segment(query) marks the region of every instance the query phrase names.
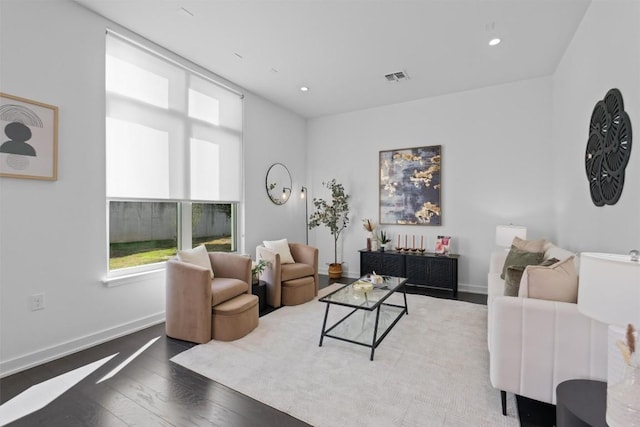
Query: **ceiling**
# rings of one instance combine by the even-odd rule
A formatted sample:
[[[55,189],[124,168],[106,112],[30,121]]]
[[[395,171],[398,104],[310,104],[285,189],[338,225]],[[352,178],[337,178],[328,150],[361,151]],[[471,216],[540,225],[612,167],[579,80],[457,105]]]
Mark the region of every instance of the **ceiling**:
[[[308,118],[368,108],[532,78],[552,75],[589,5],[589,0],[308,0],[74,0],[90,9],[256,94]],[[398,82],[388,82],[384,75],[404,70],[410,79]],[[498,46],[490,47],[487,41],[496,36],[503,40]],[[302,85],[310,87],[308,92],[299,91]]]

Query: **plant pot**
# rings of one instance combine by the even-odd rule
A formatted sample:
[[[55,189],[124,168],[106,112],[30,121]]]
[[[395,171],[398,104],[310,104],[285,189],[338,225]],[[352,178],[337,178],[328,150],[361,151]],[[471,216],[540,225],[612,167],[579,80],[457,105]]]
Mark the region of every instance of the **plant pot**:
[[[342,264],[340,263],[330,263],[329,266],[328,272],[329,278],[334,279],[341,278],[342,274]]]

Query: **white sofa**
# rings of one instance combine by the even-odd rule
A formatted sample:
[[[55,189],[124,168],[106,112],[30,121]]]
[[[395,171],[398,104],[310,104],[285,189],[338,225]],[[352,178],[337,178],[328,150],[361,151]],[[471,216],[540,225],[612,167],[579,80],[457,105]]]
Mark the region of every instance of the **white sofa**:
[[[500,277],[508,251],[496,250],[491,256],[488,277],[488,343],[490,355],[490,379],[493,387],[501,391],[502,411],[506,416],[506,391],[547,403],[556,404],[556,386],[567,379],[588,379],[607,380],[607,326],[585,316],[578,311],[577,304],[511,296],[504,296],[505,281]],[[558,254],[571,253],[555,247],[554,257],[558,258]],[[545,258],[551,257],[546,250]]]

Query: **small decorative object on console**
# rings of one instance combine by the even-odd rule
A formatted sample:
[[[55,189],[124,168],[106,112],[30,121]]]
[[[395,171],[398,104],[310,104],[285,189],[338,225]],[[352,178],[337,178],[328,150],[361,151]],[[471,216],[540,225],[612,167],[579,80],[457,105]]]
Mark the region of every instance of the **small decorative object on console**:
[[[435,248],[435,253],[437,254],[441,254],[445,255],[450,253],[451,236],[437,236],[437,238]]]
[[[378,236],[377,235],[377,239],[379,243],[379,250],[383,252],[387,243],[391,242],[391,240],[388,236],[384,230],[380,230],[380,232]]]
[[[373,250],[375,250],[374,246],[377,240],[377,238],[375,234],[375,229],[376,227],[375,222],[367,218],[366,218],[364,219],[363,220],[363,226],[365,230],[369,233],[369,237],[367,239],[367,249],[368,251]]]

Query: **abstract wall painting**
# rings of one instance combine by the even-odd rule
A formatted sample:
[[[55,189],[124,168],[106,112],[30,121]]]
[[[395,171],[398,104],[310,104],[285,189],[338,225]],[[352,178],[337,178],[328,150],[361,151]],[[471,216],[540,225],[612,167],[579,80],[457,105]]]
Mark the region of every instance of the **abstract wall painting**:
[[[379,156],[379,200],[380,224],[425,225],[437,226],[442,224],[441,199],[441,145],[380,151]]]
[[[0,142],[0,176],[18,178],[49,180],[57,180],[57,155],[58,107],[10,95],[0,92],[0,128],[2,132]]]

